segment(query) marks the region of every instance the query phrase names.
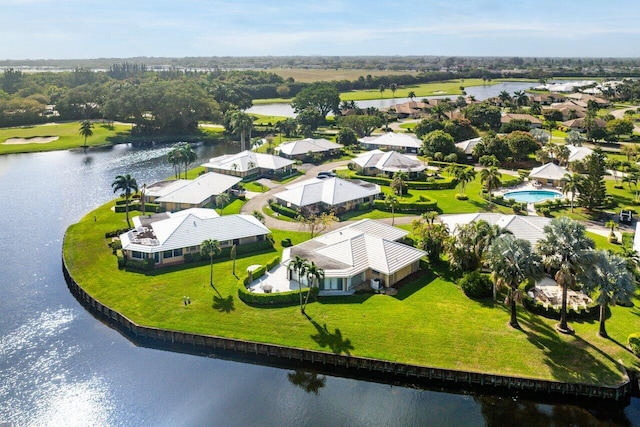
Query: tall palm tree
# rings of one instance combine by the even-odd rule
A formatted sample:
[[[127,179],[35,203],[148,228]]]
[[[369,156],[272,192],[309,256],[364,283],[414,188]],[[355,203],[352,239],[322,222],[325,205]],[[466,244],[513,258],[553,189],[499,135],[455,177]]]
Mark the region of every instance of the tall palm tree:
[[[193,148],[191,144],[187,143],[183,143],[185,144],[181,144],[180,149],[182,162],[184,165],[184,178],[187,179],[188,166],[194,162],[197,158],[197,155]]]
[[[409,97],[412,102],[416,96],[415,91],[409,91],[408,93],[408,97]]]
[[[562,332],[572,334],[573,330],[567,325],[567,300],[568,288],[576,285],[576,277],[582,270],[585,265],[586,257],[594,248],[594,242],[586,236],[585,226],[567,217],[560,217],[554,219],[544,227],[544,237],[538,242],[536,250],[541,256],[544,267],[553,272],[555,280],[562,288],[562,303],[560,313],[560,322],[557,328]]]
[[[591,267],[585,270],[584,289],[588,294],[599,290],[596,300],[600,307],[599,326],[599,335],[603,337],[608,337],[605,326],[606,310],[609,305],[614,305],[617,303],[622,303],[626,304],[630,303],[636,288],[634,278],[627,266],[627,261],[622,257],[604,250],[598,250],[593,253]]]
[[[183,153],[181,149],[176,145],[174,145],[167,155],[167,160],[172,166],[173,164],[176,179],[179,179],[181,175],[181,167],[183,163]]]
[[[536,254],[532,252],[530,243],[525,240],[515,238],[513,235],[505,234],[494,240],[488,251],[487,263],[492,273],[493,281],[508,288],[509,294],[508,298],[511,314],[509,325],[514,328],[519,329],[520,327],[517,320],[516,307],[516,302],[519,298],[519,292],[518,288],[521,283],[528,279],[535,279],[541,276],[542,272],[539,258]]]
[[[392,93],[392,97],[395,97],[395,94],[398,88],[398,85],[395,83],[391,83],[389,86],[390,89]]]
[[[398,197],[394,194],[387,194],[385,198],[385,203],[391,208],[392,214],[392,226],[394,225],[395,221],[395,209],[399,202]]]
[[[512,99],[511,95],[506,91],[504,90],[499,93],[498,97],[502,103],[507,103],[511,101]]]
[[[216,207],[218,207],[220,211],[220,215],[222,215],[222,211],[226,205],[230,203],[230,197],[228,193],[224,192],[219,194],[215,197],[215,203]]]
[[[502,175],[499,171],[497,167],[493,166],[491,167],[482,169],[480,172],[480,180],[488,191],[491,199],[492,191],[500,187],[502,183],[501,180]]]
[[[201,243],[200,247],[200,251],[203,256],[210,258],[210,286],[213,287],[213,279],[212,281],[213,273],[213,258],[221,252],[220,246],[218,240],[214,239],[206,239]]]
[[[562,191],[565,196],[570,193],[570,208],[572,213],[574,210],[574,204],[575,196],[578,190],[580,184],[581,176],[576,173],[570,174],[568,173],[564,175]]]
[[[230,112],[229,125],[233,133],[240,136],[241,147],[241,151],[246,151],[246,139],[248,134],[249,140],[251,140],[251,133],[253,126],[253,119],[250,115],[238,110]]]
[[[446,168],[448,173],[452,175],[458,182],[461,186],[461,191],[463,195],[465,193],[465,189],[467,184],[475,179],[476,173],[474,169],[470,167],[461,167],[457,165],[453,164]]]
[[[381,84],[379,88],[379,90],[382,98],[383,97],[384,97],[383,95],[386,89],[386,85],[382,84]]]
[[[290,261],[289,266],[289,270],[296,274],[296,281],[298,282],[300,303],[301,311],[302,312],[303,303],[302,296],[302,285],[301,283],[302,279],[306,274],[307,269],[309,264],[306,259],[300,257],[300,256],[296,255],[293,260]]]
[[[111,185],[115,193],[122,190],[122,195],[125,199],[125,210],[127,225],[130,226],[129,215],[129,202],[130,196],[134,193],[138,191],[138,186],[135,178],[133,178],[128,174],[124,175],[117,175],[115,179]]]
[[[304,304],[301,308],[301,313],[305,314],[306,307],[313,287],[318,287],[319,280],[323,279],[325,276],[324,270],[316,265],[312,260],[308,265],[306,270],[306,274],[308,279],[309,285],[309,290],[306,295]]]
[[[405,185],[409,178],[407,174],[400,171],[398,171],[393,174],[392,182],[391,180],[390,186],[395,192],[399,196],[403,196],[404,192]]]
[[[87,148],[87,138],[93,136],[93,124],[90,120],[85,120],[81,122],[79,130],[80,135],[84,137],[84,143],[83,147]]]
[[[525,91],[519,90],[521,91],[515,91],[513,95],[518,106],[522,106],[527,105],[529,100],[528,96]]]

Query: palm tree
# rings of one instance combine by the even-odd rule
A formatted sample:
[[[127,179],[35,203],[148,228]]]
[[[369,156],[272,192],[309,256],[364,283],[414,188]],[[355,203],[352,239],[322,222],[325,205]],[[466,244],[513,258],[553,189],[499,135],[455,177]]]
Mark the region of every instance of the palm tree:
[[[241,151],[246,151],[246,138],[248,133],[249,139],[251,141],[251,131],[253,127],[253,119],[250,115],[245,113],[241,111],[236,110],[230,113],[229,121],[229,125],[233,133],[240,136],[241,141]]]
[[[115,193],[118,191],[123,191],[122,195],[125,199],[125,210],[127,225],[130,226],[129,215],[129,202],[130,196],[134,193],[138,191],[138,186],[136,180],[128,174],[124,175],[117,175],[115,179],[111,185]]]
[[[194,162],[197,158],[197,155],[193,148],[191,144],[187,143],[182,143],[184,144],[180,144],[179,151],[180,149],[182,163],[184,164],[184,174],[185,172],[184,178],[187,179],[188,166]]]
[[[81,122],[79,130],[80,135],[84,137],[84,143],[83,147],[87,148],[87,138],[93,136],[93,124],[90,120],[85,120]]]
[[[492,272],[492,276],[494,282],[507,287],[509,292],[508,299],[510,305],[511,317],[509,324],[512,328],[520,329],[517,319],[516,308],[516,302],[519,298],[519,292],[518,287],[524,281],[529,279],[533,280],[539,277],[542,273],[539,258],[536,254],[532,252],[530,243],[526,240],[515,238],[513,235],[505,234],[494,240],[488,251],[487,264]]]
[[[492,196],[492,191],[500,187],[501,185],[501,179],[502,175],[499,171],[497,167],[493,166],[489,168],[485,168],[480,171],[480,180],[488,191],[491,199]]]
[[[415,92],[413,91],[409,91],[408,93],[408,97],[409,97],[412,102],[416,96]]]
[[[473,168],[467,167],[461,167],[452,163],[451,165],[447,166],[446,171],[456,179],[461,185],[461,191],[463,195],[465,193],[465,189],[467,184],[475,179],[476,172]]]
[[[382,98],[383,97],[384,97],[383,95],[386,89],[386,85],[382,84],[381,84],[379,88],[379,90]]]
[[[302,312],[303,301],[302,298],[302,287],[301,283],[302,279],[306,273],[309,264],[306,259],[300,257],[300,256],[296,255],[293,260],[290,261],[289,266],[289,270],[294,272],[296,275],[296,280],[299,286],[299,295],[301,311]]]
[[[515,91],[514,93],[514,97],[517,105],[519,106],[523,106],[528,104],[529,99],[527,95],[524,91],[520,90],[521,91]]]
[[[592,255],[592,262],[589,268],[585,270],[585,274],[583,282],[584,290],[589,293],[599,290],[596,300],[600,307],[599,328],[599,335],[603,337],[608,337],[605,326],[606,310],[609,305],[614,305],[620,303],[626,304],[630,303],[635,291],[635,281],[627,266],[627,261],[622,257],[604,250],[597,250]]]
[[[581,176],[576,173],[570,174],[568,173],[564,175],[563,182],[563,186],[562,191],[565,196],[570,193],[571,194],[570,201],[570,209],[573,214],[574,208],[574,202],[576,193],[580,184]]]
[[[398,171],[393,174],[392,182],[391,180],[390,186],[398,196],[402,196],[404,194],[404,190],[406,183],[409,179],[406,173]]]
[[[324,270],[316,265],[312,260],[307,266],[306,273],[308,279],[309,285],[309,290],[306,295],[304,304],[301,308],[301,313],[305,314],[306,307],[311,293],[311,289],[314,287],[318,287],[319,280],[323,279],[325,276]]]
[[[511,101],[512,99],[510,95],[507,91],[504,90],[499,93],[498,97],[502,103],[507,103]]]
[[[167,155],[167,161],[174,167],[174,171],[177,179],[179,179],[181,172],[181,165],[184,163],[183,158],[183,153],[178,145],[174,145]]]
[[[392,226],[394,225],[395,219],[395,209],[398,204],[398,197],[394,194],[387,194],[385,198],[385,203],[391,208],[392,214]]]
[[[558,326],[558,330],[565,333],[570,333],[574,331],[567,325],[567,295],[569,287],[574,287],[577,274],[584,268],[585,257],[594,247],[594,242],[586,236],[585,226],[567,217],[560,217],[554,219],[544,227],[544,237],[538,242],[537,251],[542,256],[542,262],[546,269],[551,270],[557,283],[562,287],[562,303],[560,313],[560,322]]]
[[[213,275],[213,261],[214,257],[220,253],[221,251],[219,243],[216,239],[207,239],[202,242],[200,246],[200,251],[203,256],[210,258],[210,286],[213,287],[213,283],[212,279]]]
[[[220,211],[220,215],[222,215],[222,211],[226,205],[230,202],[230,197],[228,193],[224,192],[219,194],[215,197],[215,201],[216,207],[218,207]]]
[[[392,93],[392,97],[395,97],[395,94],[398,88],[398,85],[395,83],[391,83],[389,87]]]

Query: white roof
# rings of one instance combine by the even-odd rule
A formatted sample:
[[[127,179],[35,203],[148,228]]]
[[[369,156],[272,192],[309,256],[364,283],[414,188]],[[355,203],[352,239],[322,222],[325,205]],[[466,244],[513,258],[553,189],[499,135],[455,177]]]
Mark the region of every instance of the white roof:
[[[565,169],[551,162],[536,168],[532,169],[529,175],[530,178],[534,178],[552,180],[560,180],[569,172]]]
[[[475,138],[459,142],[455,144],[455,146],[462,150],[465,154],[472,154],[474,147],[483,139],[480,137],[476,138]]]
[[[497,225],[508,230],[517,238],[527,240],[534,246],[540,239],[544,237],[544,226],[550,222],[551,218],[536,216],[505,215],[497,213],[473,213],[467,214],[441,215],[441,221],[448,227],[450,231],[454,232],[457,226],[466,224],[481,220],[487,221],[490,225]]]
[[[167,212],[145,216],[141,216],[141,215],[133,217],[134,229],[143,226],[147,226],[151,223],[170,218],[174,218],[183,217],[189,215],[193,215],[202,219],[217,217],[220,215],[213,209],[207,208],[191,208],[174,212]]]
[[[324,139],[316,139],[308,138],[281,144],[278,148],[280,152],[290,156],[297,155],[303,155],[309,152],[316,153],[332,150],[341,149],[343,145]]]
[[[633,250],[638,252],[639,254],[640,252],[640,222],[639,220],[636,224],[633,245]]]
[[[157,198],[162,197],[187,185],[191,182],[191,180],[181,179],[170,181],[160,181],[150,185],[146,187],[145,192],[145,197],[152,197]]]
[[[339,277],[352,276],[368,269],[373,269],[388,275],[398,271],[423,257],[427,253],[423,251],[396,241],[406,235],[406,231],[372,220],[364,219],[360,221],[333,231],[292,248],[291,253],[302,252],[306,257],[320,266],[325,272],[325,277]]]
[[[204,174],[171,192],[157,199],[156,202],[167,202],[191,204],[198,204],[213,196],[218,195],[226,191],[241,181],[241,178],[213,172],[209,172]]]
[[[255,236],[269,234],[270,230],[254,217],[250,215],[230,215],[214,217],[202,218],[192,213],[184,215],[179,215],[152,223],[145,227],[138,227],[120,236],[123,249],[149,253],[153,253],[199,245],[206,239],[214,239],[221,242]]]
[[[204,167],[241,172],[247,172],[256,168],[278,170],[291,165],[295,162],[278,156],[245,150],[245,151],[235,154],[227,154],[213,158],[207,163],[203,164]],[[252,166],[250,169],[250,163]]]
[[[565,146],[569,149],[570,153],[568,158],[568,162],[580,161],[591,155],[593,152],[593,150],[587,147],[581,146],[575,146],[569,144]]]
[[[316,178],[300,182],[288,187],[288,189],[276,195],[277,198],[290,203],[296,206],[301,207],[322,202],[331,205],[335,205],[361,198],[369,197],[380,193],[380,186],[375,184],[360,185],[350,181],[335,177],[320,180]]]
[[[393,151],[383,152],[379,150],[374,150],[362,153],[352,160],[353,162],[361,167],[366,168],[374,167],[379,170],[387,172],[394,172],[398,171],[409,172],[409,171],[416,172],[423,171],[427,167],[414,156],[409,156]]]
[[[380,136],[370,137],[365,137],[359,140],[363,143],[372,145],[387,146],[403,147],[418,148],[422,147],[422,141],[415,137],[405,134],[389,132]]]

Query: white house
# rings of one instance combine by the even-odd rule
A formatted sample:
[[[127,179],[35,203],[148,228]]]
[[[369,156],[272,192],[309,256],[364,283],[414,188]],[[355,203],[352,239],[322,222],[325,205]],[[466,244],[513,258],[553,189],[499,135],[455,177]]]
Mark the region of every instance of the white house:
[[[376,175],[382,173],[390,176],[397,172],[404,172],[408,174],[410,178],[414,178],[418,174],[428,168],[414,156],[409,156],[393,151],[384,152],[379,150],[374,150],[362,153],[353,159],[353,163],[359,167],[365,175]]]
[[[473,154],[473,150],[476,145],[482,141],[482,137],[478,137],[476,138],[470,139],[456,143],[455,142],[455,146],[465,153],[468,157],[472,155]]]
[[[548,163],[546,164],[532,169],[529,175],[529,180],[538,180],[544,185],[556,187],[560,187],[565,176],[568,172],[567,169],[561,167],[553,163]]]
[[[155,267],[160,267],[183,263],[186,255],[200,253],[200,246],[203,241],[209,239],[214,239],[218,241],[221,248],[264,241],[271,231],[251,215],[234,215],[218,216],[213,209],[191,209],[175,213],[167,213],[146,217],[134,217],[135,228],[119,236],[126,259],[142,261],[153,258]]]
[[[249,175],[262,175],[269,176],[281,174],[285,174],[291,171],[294,161],[278,156],[246,150],[239,153],[233,154],[227,154],[210,159],[209,162],[202,165],[209,171],[219,172],[218,173],[240,177],[245,177]]]
[[[339,153],[343,145],[324,139],[317,139],[308,138],[300,140],[294,141],[281,144],[278,149],[280,155],[289,159],[302,159],[310,153],[314,154],[331,155]]]
[[[408,232],[374,220],[364,219],[357,222],[335,230],[298,245],[286,249],[283,253],[283,264],[287,266],[295,256],[311,261],[324,270],[325,277],[319,281],[320,295],[352,293],[355,287],[364,283],[373,283],[377,286],[389,287],[420,269],[419,262],[426,252],[399,242]]]
[[[417,154],[422,145],[422,141],[415,137],[407,134],[389,132],[379,136],[364,137],[359,140],[365,149],[370,150],[376,149],[387,150],[392,150]]]
[[[508,215],[496,213],[472,213],[468,214],[463,214],[441,215],[439,219],[454,233],[456,226],[472,223],[481,220],[487,221],[490,225],[497,225],[508,230],[517,238],[529,241],[533,247],[540,239],[544,237],[544,226],[550,223],[551,218],[536,216],[530,216]]]
[[[323,179],[314,178],[287,186],[285,191],[275,194],[277,203],[298,210],[311,212],[333,210],[338,214],[351,210],[363,203],[371,203],[381,192],[379,185],[353,180],[346,180],[335,177]]]
[[[592,154],[593,150],[587,147],[583,146],[576,146],[568,144],[566,146],[569,150],[568,164],[575,161],[581,161]]]
[[[226,175],[213,172],[203,174],[194,180],[178,180],[173,183],[169,181],[154,184],[146,190],[145,198],[153,199],[153,202],[158,203],[167,211],[173,211],[191,208],[202,207],[207,204],[215,202],[215,197],[229,190],[241,181],[241,178]]]

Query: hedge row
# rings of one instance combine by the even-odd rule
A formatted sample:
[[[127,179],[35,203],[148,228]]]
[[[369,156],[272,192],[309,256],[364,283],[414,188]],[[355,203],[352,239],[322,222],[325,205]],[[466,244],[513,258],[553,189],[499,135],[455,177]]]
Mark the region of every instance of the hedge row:
[[[299,216],[299,212],[290,208],[284,206],[274,202],[271,202],[269,205],[271,209],[279,214],[295,219]]]
[[[422,212],[434,210],[437,210],[437,201],[430,199],[428,201],[408,202],[406,203],[398,202],[395,207],[395,212]],[[391,207],[383,200],[374,200],[374,208],[379,210],[386,211],[391,211]]]
[[[545,307],[542,303],[534,301],[534,299],[525,294],[523,298],[523,305],[530,311],[535,314],[548,318],[558,320],[560,319],[560,309],[549,306]],[[567,307],[567,318],[571,320],[586,320],[597,319],[599,316],[599,307],[597,303],[593,303],[585,308],[581,308],[576,311],[571,307]]]
[[[454,179],[448,178],[443,178],[438,181],[428,182],[430,181],[406,181],[407,188],[418,190],[431,190],[454,189],[458,182]],[[357,175],[352,175],[352,178],[361,180],[384,186],[390,186],[392,179],[384,177],[376,176]]]
[[[145,203],[145,212],[150,213],[158,213],[166,211],[161,205],[153,203]],[[133,202],[129,204],[129,211],[141,211],[141,204],[138,202]],[[116,213],[124,213],[127,207],[123,204],[119,204],[116,201],[115,210]]]

